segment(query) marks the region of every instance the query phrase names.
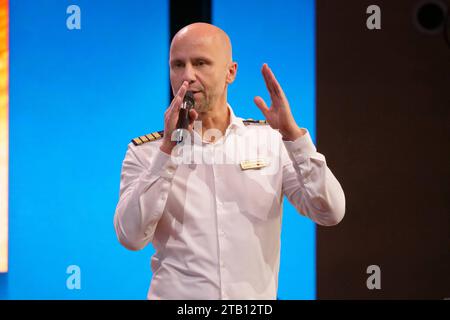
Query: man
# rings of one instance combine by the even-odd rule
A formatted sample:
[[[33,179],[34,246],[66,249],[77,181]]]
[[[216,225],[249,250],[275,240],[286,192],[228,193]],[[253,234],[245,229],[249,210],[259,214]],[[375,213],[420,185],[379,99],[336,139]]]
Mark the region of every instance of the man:
[[[236,78],[237,65],[232,59],[231,43],[224,31],[210,24],[196,22],[181,29],[173,38],[170,49],[170,80],[175,97],[165,113],[163,131],[133,139],[129,146],[123,163],[119,200],[114,219],[114,225],[119,241],[129,250],[140,250],[151,242],[156,251],[151,260],[153,276],[147,299],[276,299],[277,294],[283,195],[287,197],[299,212],[321,225],[331,226],[340,222],[345,212],[345,198],[342,188],[326,164],[325,157],[316,151],[307,129],[299,127],[292,116],[288,100],[270,68],[264,63],[262,72],[272,103],[269,108],[260,96],[253,99],[267,121],[247,121],[235,116],[227,100],[227,88]],[[194,92],[195,108],[190,111],[189,133],[193,134],[193,154],[189,161],[180,161],[180,149],[171,138],[177,123],[180,107],[187,90]]]

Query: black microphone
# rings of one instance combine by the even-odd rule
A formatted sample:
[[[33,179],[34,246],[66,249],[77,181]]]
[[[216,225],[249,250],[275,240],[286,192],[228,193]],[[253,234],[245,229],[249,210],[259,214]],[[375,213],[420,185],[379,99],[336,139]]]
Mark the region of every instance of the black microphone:
[[[189,121],[189,111],[194,107],[195,103],[194,97],[192,91],[187,91],[184,97],[183,102],[180,108],[178,121],[177,124],[175,132],[175,140],[177,144],[182,142],[183,140],[183,130],[181,129],[188,129]]]

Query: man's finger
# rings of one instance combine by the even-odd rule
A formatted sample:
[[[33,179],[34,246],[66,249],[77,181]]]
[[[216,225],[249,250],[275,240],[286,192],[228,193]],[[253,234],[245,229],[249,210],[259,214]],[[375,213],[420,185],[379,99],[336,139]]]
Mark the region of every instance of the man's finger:
[[[273,95],[272,99],[273,98],[277,98],[280,99],[282,98],[281,87],[278,82],[274,74],[270,68],[267,64],[264,64],[263,68],[265,67],[264,73],[267,80],[268,86],[270,86],[270,91]]]
[[[269,109],[264,101],[261,97],[258,96],[254,98],[254,102],[256,105],[261,111],[266,118],[267,119],[268,117]]]
[[[278,98],[282,99],[282,89],[274,74],[272,70],[268,67],[269,75],[270,80],[271,78],[271,83],[274,91]]]
[[[176,96],[173,101],[172,105],[169,111],[170,113],[177,112],[178,112],[182,104],[182,98],[180,96]]]
[[[261,70],[266,86],[271,96],[271,98],[273,98],[275,94],[273,90],[273,88],[270,82],[271,82],[268,72],[266,68],[268,68],[267,65],[268,64],[263,64],[263,66]]]
[[[179,89],[170,106],[169,107],[169,112],[177,111],[181,105],[185,95],[187,91],[188,83],[187,81],[184,81],[182,85]]]
[[[186,92],[187,91],[188,83],[187,81],[184,81],[181,86],[177,93],[177,96],[181,97],[183,99]]]
[[[196,110],[195,109],[191,109],[189,112],[189,125],[192,125],[194,121],[198,118],[198,114]]]

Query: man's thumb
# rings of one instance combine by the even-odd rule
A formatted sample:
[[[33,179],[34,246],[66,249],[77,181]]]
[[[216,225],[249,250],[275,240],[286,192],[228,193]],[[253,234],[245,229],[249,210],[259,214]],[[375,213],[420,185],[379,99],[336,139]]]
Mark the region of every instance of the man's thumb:
[[[261,111],[266,118],[267,118],[267,116],[269,109],[264,101],[261,97],[257,96],[254,98],[254,102],[256,105]]]

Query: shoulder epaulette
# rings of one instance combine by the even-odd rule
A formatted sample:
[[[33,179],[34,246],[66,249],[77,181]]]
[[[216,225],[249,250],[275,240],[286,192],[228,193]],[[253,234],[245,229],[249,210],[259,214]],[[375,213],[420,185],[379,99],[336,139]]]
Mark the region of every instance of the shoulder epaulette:
[[[245,123],[243,124],[247,125],[256,124],[263,125],[268,124],[266,120],[255,120],[250,118],[242,121]]]
[[[160,131],[159,131],[148,134],[135,138],[131,140],[135,146],[137,146],[148,142],[155,141],[163,137],[164,133],[164,130]]]

